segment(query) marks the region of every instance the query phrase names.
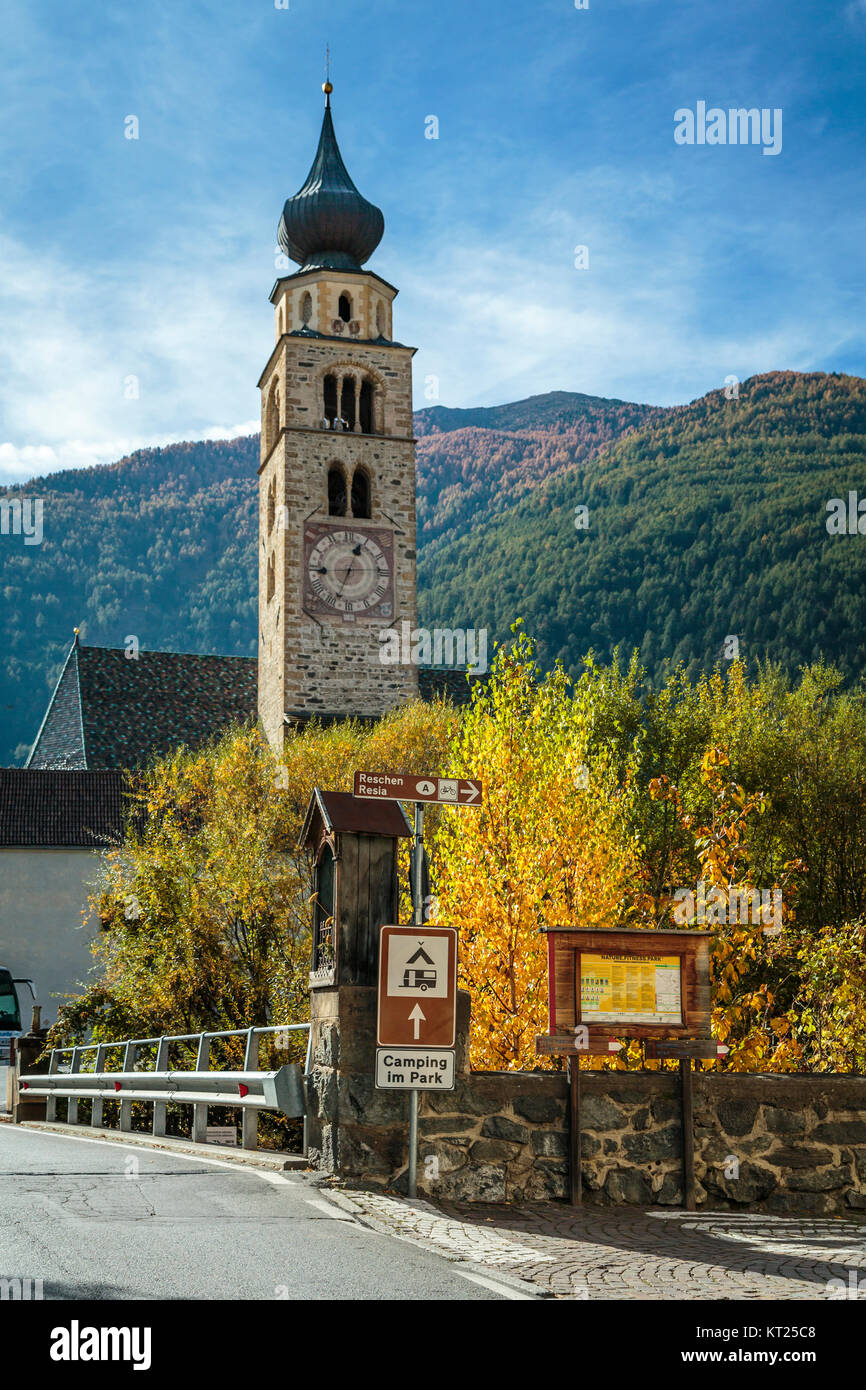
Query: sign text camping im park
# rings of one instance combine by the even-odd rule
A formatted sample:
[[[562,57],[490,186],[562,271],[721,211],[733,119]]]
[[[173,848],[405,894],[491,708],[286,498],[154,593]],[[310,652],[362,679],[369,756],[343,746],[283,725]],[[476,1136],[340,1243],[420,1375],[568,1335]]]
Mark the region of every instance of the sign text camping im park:
[[[582,1051],[607,1051],[610,1037],[645,1039],[705,1039],[715,1056],[715,1045],[710,1043],[709,932],[559,927],[548,929],[549,991],[549,1033],[535,1042],[538,1054],[567,1055]],[[578,1029],[585,1045],[578,1042]]]

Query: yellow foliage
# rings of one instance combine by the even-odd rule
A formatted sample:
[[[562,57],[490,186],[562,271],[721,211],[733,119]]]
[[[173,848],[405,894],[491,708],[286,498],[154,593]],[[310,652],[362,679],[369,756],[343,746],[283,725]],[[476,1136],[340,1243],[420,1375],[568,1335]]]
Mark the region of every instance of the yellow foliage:
[[[635,846],[623,832],[622,802],[632,793],[629,785],[620,786],[609,761],[588,752],[588,732],[582,709],[570,698],[568,681],[560,670],[542,679],[534,663],[529,640],[520,633],[511,652],[499,651],[486,689],[478,690],[453,739],[449,767],[454,774],[480,776],[485,796],[480,810],[453,811],[440,819],[434,854],[440,921],[457,926],[460,934],[460,984],[472,993],[471,1062],[478,1069],[527,1069],[558,1064],[551,1059],[535,1059],[535,1037],[547,1030],[547,941],[543,928],[577,922],[584,926],[624,924],[641,874]]]

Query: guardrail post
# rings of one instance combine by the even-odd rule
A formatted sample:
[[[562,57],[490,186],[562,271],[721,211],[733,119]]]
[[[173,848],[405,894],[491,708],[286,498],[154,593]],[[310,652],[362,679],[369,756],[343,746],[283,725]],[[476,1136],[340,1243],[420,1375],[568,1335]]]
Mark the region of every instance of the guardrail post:
[[[132,1128],[132,1102],[127,1100],[120,1100],[120,1117],[119,1126],[121,1131],[130,1132]],[[123,1071],[128,1073],[134,1070],[137,1047],[135,1043],[131,1041],[126,1044],[124,1051]]]
[[[51,1122],[56,1122],[56,1108],[57,1102],[55,1096],[49,1096],[46,1100],[46,1121]],[[59,1067],[59,1053],[57,1049],[52,1049],[49,1064],[49,1074],[57,1074]]]
[[[166,1135],[167,1106],[166,1102],[154,1100],[153,1108],[152,1134],[158,1137]],[[154,1072],[163,1072],[168,1070],[169,1052],[169,1040],[165,1037],[160,1037],[157,1047],[154,1068]]]
[[[242,1147],[247,1150],[256,1150],[258,1142],[258,1111],[253,1108],[243,1108],[242,1113]],[[248,1072],[259,1070],[259,1039],[255,1029],[251,1027],[248,1031],[245,1052],[244,1070]]]
[[[78,1098],[71,1098],[68,1099],[67,1120],[67,1124],[76,1124],[78,1121]],[[76,1073],[80,1070],[80,1053],[78,1047],[73,1047],[70,1068],[70,1075]]]
[[[207,1102],[197,1103],[193,1106],[193,1130],[192,1137],[193,1141],[203,1143],[207,1141],[207,1130],[208,1108]],[[202,1033],[199,1039],[196,1063],[196,1072],[202,1072],[210,1069],[210,1049],[211,1041],[209,1035]]]
[[[94,1097],[92,1104],[91,1127],[101,1128],[103,1123],[103,1099],[99,1097]],[[96,1056],[94,1070],[97,1074],[103,1070],[107,1053],[109,1049],[107,1044],[98,1044],[96,1051]]]

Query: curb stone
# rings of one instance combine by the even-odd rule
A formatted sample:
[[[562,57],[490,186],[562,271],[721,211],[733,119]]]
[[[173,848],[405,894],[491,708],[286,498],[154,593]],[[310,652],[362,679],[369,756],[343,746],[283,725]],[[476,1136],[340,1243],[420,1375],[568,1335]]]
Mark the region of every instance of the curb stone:
[[[496,1263],[484,1263],[479,1260],[477,1251],[473,1251],[471,1256],[441,1246],[433,1239],[406,1231],[368,1210],[358,1198],[365,1194],[333,1189],[329,1193],[330,1200],[355,1217],[359,1223],[381,1234],[412,1244],[428,1253],[435,1253],[452,1263],[462,1265],[467,1271],[500,1283],[536,1300],[556,1301],[557,1295],[552,1291],[539,1286],[534,1280],[526,1279]],[[399,1197],[389,1197],[389,1201],[396,1203],[408,1214],[417,1212],[444,1223],[448,1220],[434,1205],[422,1199],[415,1200]]]
[[[57,1134],[78,1139],[97,1140],[166,1152],[175,1152],[200,1157],[215,1158],[242,1166],[260,1167],[276,1171],[303,1171],[309,1168],[307,1160],[301,1156],[262,1150],[246,1150],[215,1144],[204,1144],[168,1136],[154,1137],[146,1133],[119,1131],[110,1129],[92,1128],[88,1125],[73,1126],[42,1121],[23,1121],[17,1128]]]

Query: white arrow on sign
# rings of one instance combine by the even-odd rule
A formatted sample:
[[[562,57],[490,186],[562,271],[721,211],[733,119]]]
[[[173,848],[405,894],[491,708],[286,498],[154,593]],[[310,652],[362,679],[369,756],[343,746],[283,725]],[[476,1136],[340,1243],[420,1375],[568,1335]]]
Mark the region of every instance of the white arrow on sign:
[[[414,1028],[414,1039],[419,1041],[420,1035],[420,1025],[422,1021],[426,1021],[426,1017],[421,1009],[420,1004],[416,1004],[409,1016],[409,1020],[413,1022]]]
[[[481,789],[479,785],[471,781],[466,788],[461,789],[461,794],[463,798],[464,804],[472,804],[479,797]]]

